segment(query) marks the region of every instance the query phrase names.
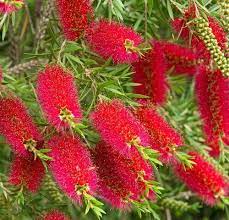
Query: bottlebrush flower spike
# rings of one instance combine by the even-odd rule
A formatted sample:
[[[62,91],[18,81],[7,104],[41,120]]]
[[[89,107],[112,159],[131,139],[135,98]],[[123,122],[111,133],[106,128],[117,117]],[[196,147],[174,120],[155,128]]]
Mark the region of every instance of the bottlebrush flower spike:
[[[167,66],[164,54],[160,44],[157,43],[159,42],[154,42],[153,45],[153,49],[142,58],[141,58],[139,62],[133,64],[133,68],[134,72],[133,77],[133,82],[143,84],[140,86],[136,86],[134,92],[136,93],[146,95],[150,97],[151,97],[151,101],[156,104],[161,105],[166,101],[167,91],[168,93],[168,87],[166,75],[166,70]]]
[[[98,103],[96,110],[91,114],[91,119],[94,126],[99,132],[101,135],[103,140],[119,151],[123,154],[129,154],[132,148],[133,148],[131,143],[135,140],[142,146],[148,146],[149,142],[149,137],[146,131],[128,109],[118,100],[111,101]]]
[[[208,18],[209,26],[212,30],[212,32],[217,40],[218,43],[221,49],[224,50],[227,48],[227,35],[223,28],[224,27],[221,27],[219,22],[215,19],[214,18],[209,16]]]
[[[157,150],[160,154],[160,158],[163,163],[170,163],[174,162],[175,157],[174,156],[174,152],[175,152],[177,147],[178,147],[185,144],[184,143],[181,136],[161,117],[152,106],[148,106],[145,104],[144,106],[137,108],[139,109],[133,110],[135,115],[142,124],[147,130],[150,135],[150,145],[153,149]]]
[[[0,13],[5,14],[9,14],[16,11],[20,9],[24,3],[24,1],[22,0],[12,0],[5,2],[7,1],[1,0],[0,1]]]
[[[7,142],[11,145],[14,152],[24,157],[29,157],[31,156],[29,151],[33,151],[35,148],[39,148],[42,143],[42,139],[41,135],[36,127],[33,122],[24,105],[20,99],[13,97],[8,98],[0,98],[0,133],[6,138]]]
[[[61,212],[57,210],[52,210],[52,211],[44,215],[45,216],[41,219],[46,220],[71,220]]]
[[[219,156],[220,152],[220,148],[219,143],[220,139],[224,140],[226,144],[229,144],[229,115],[228,111],[229,107],[229,79],[224,77],[223,76],[220,70],[212,71],[207,68],[208,67],[201,66],[198,73],[196,77],[196,83],[195,88],[200,114],[202,118],[203,122],[203,129],[206,137],[206,141],[211,148],[210,152],[212,156]]]
[[[162,41],[161,41],[157,43],[160,45],[161,45],[161,50],[162,48],[164,52],[168,63],[170,68],[174,66],[175,68],[175,73],[179,74],[183,74],[185,73],[190,75],[194,75],[197,71],[196,65],[198,57],[193,51],[192,49],[184,47],[180,45],[173,43]]]
[[[118,23],[106,21],[107,20],[100,20],[102,21],[92,23],[88,29],[86,33],[86,39],[93,51],[97,53],[105,59],[113,58],[111,59],[116,63],[131,63],[136,62],[139,58],[139,49],[137,48],[142,41],[140,35],[135,32],[130,28]]]
[[[61,67],[57,65],[50,65],[45,68],[45,70],[39,73],[37,83],[37,93],[40,104],[50,124],[51,124],[58,130],[76,125],[82,117],[78,99],[78,93],[75,87],[74,82],[74,78],[72,74],[67,70],[65,70]]]
[[[91,195],[95,194],[97,186],[97,179],[95,169],[91,161],[89,153],[85,147],[80,141],[77,137],[74,137],[68,134],[58,134],[50,139],[48,143],[48,147],[52,150],[49,155],[53,158],[49,165],[54,178],[59,186],[72,200],[81,204],[83,199],[82,196],[81,189],[85,188],[85,193],[91,194]]]
[[[90,21],[90,18],[93,17],[93,9],[91,5],[89,0],[56,0],[56,5],[59,16],[60,21],[64,34],[64,35],[67,40],[74,41],[78,39],[83,33],[86,28],[87,28]]]
[[[128,208],[131,204],[131,200],[139,201],[143,198],[155,199],[154,194],[152,190],[152,185],[149,186],[150,180],[152,184],[153,176],[153,172],[151,166],[144,160],[136,149],[131,152],[130,159],[120,154],[110,146],[104,142],[100,142],[92,152],[93,161],[97,167],[98,181],[98,194],[110,204],[114,207],[119,208]]]
[[[21,185],[31,192],[37,192],[40,186],[42,181],[45,174],[45,170],[43,165],[40,159],[38,157],[35,161],[33,158],[24,158],[19,156],[15,156],[12,163],[11,168],[11,170],[9,176],[9,182],[14,185]]]
[[[193,157],[193,161],[196,163],[191,167],[193,168],[184,168],[183,164],[181,164],[177,163],[174,168],[175,171],[178,176],[193,192],[197,193],[204,202],[210,205],[214,205],[218,200],[221,196],[227,196],[229,191],[229,183],[211,164],[206,161],[196,152],[192,152],[188,154]]]

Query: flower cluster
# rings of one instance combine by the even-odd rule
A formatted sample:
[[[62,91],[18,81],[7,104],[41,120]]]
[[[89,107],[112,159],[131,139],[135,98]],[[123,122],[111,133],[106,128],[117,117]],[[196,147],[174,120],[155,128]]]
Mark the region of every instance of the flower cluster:
[[[150,135],[150,145],[151,147],[159,152],[161,161],[165,163],[169,163],[173,162],[175,158],[173,154],[177,147],[184,145],[182,138],[179,133],[178,133],[156,112],[155,107],[148,105],[149,106],[145,105],[133,111],[135,115],[141,123],[147,130]]]
[[[228,140],[229,130],[229,119],[228,115],[229,103],[229,80],[223,76],[220,70],[212,71],[205,67],[201,66],[199,69],[199,72],[196,77],[196,92],[198,104],[201,116],[203,120],[203,129],[205,133],[207,142],[211,148],[210,152],[212,156],[219,156],[220,152],[220,138],[227,144],[229,144],[229,138]]]
[[[151,188],[150,181],[152,182],[153,174],[151,166],[144,160],[136,149],[132,151],[130,157],[128,158],[122,155],[117,151],[110,146],[103,142],[100,142],[93,151],[93,161],[97,167],[98,179],[98,194],[114,207],[121,208],[126,208],[130,205],[132,200],[140,201],[144,197],[152,199],[154,198],[154,193]]]
[[[135,32],[130,28],[118,23],[106,21],[107,20],[103,20],[96,22],[92,23],[86,32],[86,39],[92,50],[99,54],[99,55],[105,59],[111,58],[116,63],[131,63],[136,62],[139,58],[139,49],[137,48],[142,41],[140,35]]]
[[[58,134],[50,139],[47,145],[51,149],[50,156],[52,157],[52,161],[49,162],[49,166],[54,178],[60,187],[72,200],[81,204],[82,202],[82,195],[84,192],[80,190],[83,190],[89,194],[95,194],[96,189],[97,185],[97,179],[95,169],[91,161],[89,153],[85,147],[78,138],[73,136],[69,134]]]
[[[40,104],[50,124],[54,126],[58,130],[69,127],[74,126],[82,117],[78,99],[78,93],[76,88],[74,84],[74,78],[71,72],[68,71],[57,65],[50,65],[45,68],[45,70],[40,72],[38,76],[37,85],[37,93]]]
[[[42,143],[42,137],[37,128],[33,122],[32,119],[28,113],[26,108],[22,102],[19,98],[11,97],[1,98],[0,101],[0,133],[5,137],[7,141],[12,147],[15,153],[25,157],[29,157],[30,155],[29,151],[33,151],[33,148],[40,148]]]
[[[206,138],[206,142],[210,148],[210,154],[213,156],[219,156],[220,152],[220,144],[223,140],[224,144],[228,144],[228,124],[227,109],[229,108],[228,103],[228,80],[225,78],[228,74],[228,61],[226,51],[228,50],[226,33],[215,18],[209,16],[204,18],[200,16],[196,5],[190,5],[182,18],[176,18],[172,23],[172,25],[175,30],[186,42],[190,42],[192,49],[198,60],[196,68],[197,72],[195,79],[196,90],[195,88],[200,113],[203,123],[203,128]]]
[[[84,31],[88,26],[90,21],[90,16],[92,19],[93,15],[93,10],[90,4],[90,0],[56,0],[56,5],[59,16],[60,21],[64,34],[65,38],[68,40],[74,41],[78,39],[83,33]]]
[[[42,181],[45,174],[45,170],[43,165],[40,159],[38,157],[35,161],[33,158],[24,158],[19,156],[15,156],[12,162],[11,166],[11,170],[9,176],[9,182],[14,185],[23,186],[28,190],[32,192],[37,192],[40,186]]]
[[[140,123],[136,119],[128,109],[118,100],[111,101],[98,103],[96,110],[91,114],[91,119],[94,126],[101,135],[102,139],[115,148],[122,154],[129,154],[132,148],[132,142],[136,140],[140,146],[148,146],[149,142],[149,137],[146,131]]]
[[[220,197],[225,196],[227,196],[229,191],[229,184],[227,180],[210,164],[203,159],[199,154],[195,152],[190,152],[192,153],[188,153],[193,157],[193,161],[196,163],[190,168],[186,168],[181,164],[177,163],[174,167],[174,169],[177,175],[191,190],[199,195],[207,204],[214,205]]]
[[[134,93],[135,92],[141,94],[146,95],[150,97],[152,102],[159,105],[163,104],[166,100],[168,89],[166,74],[166,70],[167,66],[164,54],[162,49],[159,43],[154,41],[153,45],[153,49],[148,53],[143,56],[139,61],[139,62],[133,64],[133,68],[134,72],[133,76],[133,80],[135,83],[139,83],[142,85],[135,87]]]
[[[185,47],[178,44],[176,44],[164,41],[160,41],[159,43],[161,46],[161,48],[160,48],[164,53],[165,54],[168,65],[168,68],[174,67],[175,69],[174,73],[175,72],[177,74],[181,74],[185,73],[191,75],[191,76],[197,73],[197,63],[198,57],[196,53],[194,53],[192,49],[188,48]]]

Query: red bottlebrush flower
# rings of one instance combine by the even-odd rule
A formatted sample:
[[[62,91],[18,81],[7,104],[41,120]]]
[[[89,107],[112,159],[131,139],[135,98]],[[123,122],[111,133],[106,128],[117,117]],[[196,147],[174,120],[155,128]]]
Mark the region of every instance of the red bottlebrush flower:
[[[93,10],[90,4],[90,0],[56,0],[56,5],[60,20],[61,25],[64,33],[65,38],[68,40],[73,41],[77,40],[88,26],[90,19],[93,15]]]
[[[136,83],[141,83],[142,85],[138,87],[135,87],[135,93],[137,93],[150,96],[151,97],[151,101],[156,104],[161,105],[165,102],[167,94],[168,88],[166,76],[166,69],[167,67],[165,57],[162,50],[161,45],[157,43],[159,42],[154,42],[152,51],[145,55],[145,57],[143,58],[138,62],[133,65],[134,72],[133,77],[133,81]]]
[[[146,105],[142,107],[140,107],[134,111],[135,115],[146,129],[150,135],[150,146],[154,149],[158,151],[159,151],[161,161],[165,163],[169,163],[173,162],[175,158],[174,159],[173,153],[176,147],[183,145],[184,145],[184,143],[181,136],[160,116],[153,107],[150,107]]]
[[[132,114],[119,100],[114,100],[109,102],[103,102],[99,103],[95,111],[91,115],[91,119],[93,123],[95,128],[98,130],[102,137],[102,139],[115,148],[123,154],[129,154],[132,148],[130,143],[134,140],[138,140],[140,145],[144,146],[148,146],[149,141],[149,137],[146,131]]]
[[[165,54],[168,63],[170,68],[174,66],[175,68],[175,73],[180,74],[186,73],[187,74],[191,75],[195,74],[197,70],[196,65],[197,60],[198,58],[196,54],[194,53],[192,49],[184,47],[180,45],[168,42],[162,41],[159,42],[159,43]],[[183,72],[186,71],[188,72]]]
[[[85,147],[78,138],[67,134],[57,135],[52,138],[48,143],[48,147],[52,150],[49,156],[53,158],[49,165],[54,178],[62,190],[73,200],[81,204],[81,195],[76,191],[82,187],[86,187],[88,194],[94,194],[97,187],[97,179],[95,170],[91,161],[89,153]]]
[[[201,66],[198,73],[196,77],[196,83],[195,87],[198,105],[202,120],[203,120],[203,129],[205,133],[207,142],[211,148],[211,152],[210,152],[212,156],[218,156],[220,152],[219,141],[221,137],[226,143],[226,139],[229,140],[229,111],[228,113],[229,105],[229,80],[223,76],[220,70],[212,71],[208,70],[207,67]]]
[[[54,210],[46,214],[45,215],[42,219],[45,220],[71,220],[61,212],[57,210]]]
[[[130,28],[118,23],[102,20],[102,21],[92,23],[86,33],[86,39],[93,50],[105,59],[111,58],[116,63],[131,63],[135,62],[139,59],[139,55],[137,49],[142,40],[141,36],[135,32]]]
[[[171,23],[171,25],[174,31],[178,33],[179,36],[183,39],[188,40],[191,35],[190,30],[185,21],[183,18],[175,18]]]
[[[114,207],[121,208],[127,208],[130,204],[130,200],[135,200],[139,201],[143,196],[147,198],[154,199],[154,192],[150,189],[148,193],[146,187],[145,181],[152,181],[153,176],[153,172],[151,166],[140,156],[139,152],[135,148],[131,153],[131,157],[127,158],[116,151],[110,146],[103,142],[102,142],[97,145],[92,154],[94,163],[97,167],[98,181],[98,194]]]
[[[33,192],[37,192],[41,184],[43,178],[45,174],[45,170],[43,165],[40,159],[38,157],[35,161],[33,158],[25,158],[18,156],[16,156],[13,160],[9,177],[9,182],[14,185],[22,185],[26,187],[29,191]]]
[[[53,65],[51,66],[47,66],[45,70],[39,73],[38,77],[37,86],[37,93],[39,101],[44,112],[50,124],[52,124],[57,130],[61,130],[61,128],[65,128],[69,127],[73,123],[78,123],[82,116],[78,100],[78,93],[75,87],[74,82],[74,78],[72,74],[68,71],[57,65]]]
[[[15,153],[25,157],[31,156],[27,149],[29,142],[33,143],[33,147],[39,147],[39,145],[42,141],[42,137],[32,120],[21,100],[17,98],[1,98],[0,101],[0,133],[5,137],[7,141],[12,147]]]
[[[0,0],[0,13],[7,14],[9,14],[16,11],[21,8],[24,2],[23,0],[12,0],[7,2]]]
[[[229,184],[227,180],[209,163],[202,158],[199,154],[195,152],[192,152],[188,154],[193,157],[193,161],[196,163],[190,168],[186,168],[181,164],[177,163],[174,168],[175,171],[178,176],[193,192],[197,193],[204,202],[210,205],[214,205],[217,201],[217,199],[221,196],[227,196],[229,191]]]
[[[227,35],[223,28],[220,26],[219,22],[212,17],[208,17],[209,25],[212,30],[212,32],[215,36],[221,49],[226,49],[227,47]]]

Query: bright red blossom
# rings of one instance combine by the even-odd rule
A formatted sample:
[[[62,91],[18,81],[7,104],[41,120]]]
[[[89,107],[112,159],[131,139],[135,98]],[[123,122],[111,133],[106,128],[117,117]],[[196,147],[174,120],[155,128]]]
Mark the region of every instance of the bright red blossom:
[[[146,95],[151,97],[151,101],[156,104],[162,105],[166,100],[168,89],[166,74],[166,66],[167,68],[165,57],[162,49],[158,42],[154,42],[153,45],[153,49],[148,53],[141,58],[139,62],[133,64],[133,68],[134,72],[133,77],[133,81],[136,83],[140,83],[141,85],[135,87],[134,92],[140,94]]]
[[[214,18],[209,16],[208,19],[210,28],[212,29],[212,32],[215,36],[218,42],[218,43],[222,50],[226,49],[227,47],[227,35],[223,28],[220,25],[218,21]]]
[[[90,21],[90,17],[93,17],[93,9],[90,4],[90,0],[56,0],[56,5],[59,16],[60,21],[64,34],[65,38],[68,40],[74,41],[78,39],[82,34],[86,28],[87,28]]]
[[[168,64],[168,66],[169,68],[174,67],[175,69],[174,73],[175,72],[177,74],[185,74],[194,75],[196,72],[197,71],[196,64],[198,57],[193,51],[192,49],[184,47],[180,45],[173,43],[162,41],[158,42],[158,43],[165,54]]]
[[[32,192],[37,192],[41,184],[43,178],[45,174],[45,170],[43,165],[40,159],[38,157],[35,161],[33,158],[24,158],[19,156],[15,156],[12,163],[9,178],[9,182],[14,185],[22,185]]]
[[[146,185],[144,181],[151,181],[153,178],[153,172],[151,166],[147,162],[143,160],[139,153],[136,149],[131,152],[130,158],[127,158],[116,151],[110,146],[103,142],[100,142],[96,147],[93,152],[93,158],[94,162],[97,167],[98,181],[98,194],[114,207],[121,208],[127,208],[130,204],[130,200],[140,200],[142,196],[152,199],[154,199],[154,193],[151,189],[147,195],[146,189]]]
[[[42,219],[45,220],[71,220],[61,212],[57,210],[54,210],[46,214],[45,215]]]
[[[208,144],[211,148],[211,152],[210,152],[212,156],[219,156],[220,150],[219,141],[221,137],[224,140],[226,144],[229,144],[229,84],[229,80],[223,76],[220,70],[212,71],[208,70],[207,67],[200,67],[198,75],[196,77],[196,84],[195,88],[199,109],[203,122],[203,128],[206,136],[206,140]]]
[[[12,97],[13,98],[1,98],[0,101],[0,133],[5,137],[7,141],[12,147],[15,153],[27,157],[31,155],[26,148],[26,141],[32,140],[36,142],[38,148],[42,141],[42,137],[32,120],[26,109],[26,108],[20,99]]]
[[[138,139],[140,145],[144,146],[148,146],[149,140],[149,136],[145,130],[132,114],[119,100],[114,100],[109,102],[102,102],[98,104],[96,109],[91,115],[91,119],[95,127],[99,132],[102,136],[103,140],[119,151],[124,154],[128,154],[132,148],[130,142],[136,139]]]
[[[86,39],[93,50],[105,59],[111,58],[116,63],[130,63],[135,62],[139,59],[139,55],[135,50],[139,45],[142,41],[140,35],[135,32],[130,28],[118,23],[101,20],[102,21],[92,23],[90,27],[86,33]],[[134,49],[128,49],[126,45],[128,45]]]
[[[191,190],[199,195],[203,201],[207,203],[207,204],[214,205],[217,201],[220,196],[227,196],[229,191],[229,184],[227,180],[210,164],[202,158],[199,154],[195,152],[188,153],[193,157],[193,161],[197,164],[194,164],[192,168],[184,168],[184,166],[183,165],[178,163],[174,168],[176,173],[178,176]]]
[[[51,124],[59,130],[70,126],[68,122],[61,118],[62,111],[69,115],[76,124],[82,117],[78,99],[78,93],[75,87],[74,82],[74,78],[72,74],[68,71],[57,65],[53,65],[51,66],[47,66],[44,71],[39,73],[37,83],[37,93],[40,104],[50,124]]]
[[[146,129],[150,135],[150,146],[154,149],[160,152],[160,159],[165,163],[169,163],[174,162],[174,160],[173,151],[178,147],[184,144],[182,138],[177,131],[170,126],[163,118],[163,117],[158,114],[154,108],[146,105],[142,107],[140,107],[134,111],[135,115]]]
[[[81,203],[81,195],[77,195],[77,188],[80,187],[86,186],[89,194],[94,194],[97,186],[97,179],[95,169],[91,161],[89,153],[85,147],[80,141],[79,138],[72,136],[68,134],[60,134],[53,137],[48,143],[48,147],[52,150],[49,156],[53,158],[49,165],[52,173],[55,179],[59,186],[70,198],[76,202]]]
[[[16,11],[20,9],[20,8],[23,4],[24,1],[22,0],[12,0],[8,2],[7,2],[0,0],[0,13],[7,14],[9,14]]]

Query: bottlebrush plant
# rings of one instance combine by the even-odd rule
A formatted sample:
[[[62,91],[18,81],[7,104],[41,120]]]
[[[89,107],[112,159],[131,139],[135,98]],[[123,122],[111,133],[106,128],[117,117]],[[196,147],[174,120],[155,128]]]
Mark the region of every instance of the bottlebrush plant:
[[[35,0],[0,0],[0,219],[6,220],[49,219],[57,220],[94,219],[114,220],[119,219],[191,220],[202,219],[229,220],[229,113],[228,24],[227,1],[179,0],[51,0],[47,1]]]

